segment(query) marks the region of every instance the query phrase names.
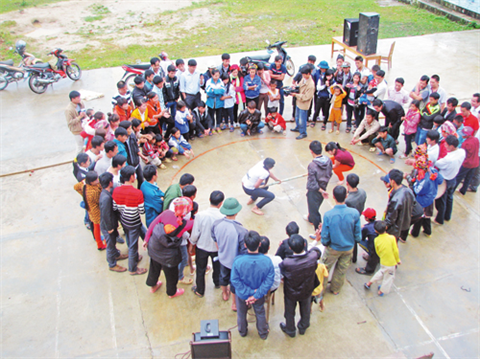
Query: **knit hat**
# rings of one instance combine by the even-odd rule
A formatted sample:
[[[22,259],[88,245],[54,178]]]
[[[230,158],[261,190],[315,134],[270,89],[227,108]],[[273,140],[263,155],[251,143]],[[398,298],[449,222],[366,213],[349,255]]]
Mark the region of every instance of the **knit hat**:
[[[191,199],[187,197],[180,197],[178,198],[177,198],[173,201],[174,209],[175,216],[177,217],[177,222],[178,224],[182,224],[183,217],[184,217],[193,210],[193,203]]]

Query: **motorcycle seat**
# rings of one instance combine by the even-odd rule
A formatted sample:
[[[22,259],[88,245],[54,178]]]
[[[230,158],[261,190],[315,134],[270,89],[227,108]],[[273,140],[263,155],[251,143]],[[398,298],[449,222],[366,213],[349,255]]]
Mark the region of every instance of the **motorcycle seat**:
[[[253,60],[257,60],[261,61],[268,62],[270,58],[270,55],[256,55],[252,56],[248,56]]]
[[[47,68],[50,68],[50,64],[48,62],[46,63],[37,63],[33,65],[32,65],[29,67],[41,69]]]
[[[150,63],[147,63],[143,64],[132,64],[126,66],[136,69],[143,70],[148,70],[150,67],[151,66]]]
[[[14,61],[11,59],[4,61],[0,61],[0,64],[11,66],[15,65],[14,64]]]

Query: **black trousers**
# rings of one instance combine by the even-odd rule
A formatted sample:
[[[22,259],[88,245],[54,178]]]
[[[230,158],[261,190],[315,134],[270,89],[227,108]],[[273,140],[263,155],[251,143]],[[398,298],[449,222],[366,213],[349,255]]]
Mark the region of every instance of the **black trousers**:
[[[392,123],[392,127],[389,130],[390,135],[396,140],[398,139],[400,131],[400,127],[402,123],[402,121],[400,120],[396,120],[398,121]]]
[[[300,310],[300,319],[297,325],[298,328],[303,330],[307,329],[310,325],[310,315],[311,301],[311,297],[298,301],[290,300],[285,294],[284,299],[284,315],[286,322],[286,329],[287,333],[291,334],[296,333],[295,320],[295,312],[297,304],[299,302]]]
[[[193,111],[199,104],[201,100],[201,97],[200,92],[194,95],[186,93],[185,101],[187,108]]]
[[[308,190],[306,195],[307,197],[307,202],[309,215],[308,216],[309,221],[313,224],[315,230],[318,229],[319,224],[322,222],[321,215],[319,212],[320,207],[323,202],[324,198],[319,191],[312,191]]]
[[[144,181],[143,172],[142,168],[141,168],[140,164],[138,164],[135,169],[135,172],[137,176],[137,187],[139,190],[141,186]]]
[[[215,129],[220,126],[221,121],[222,117],[223,108],[217,108],[215,109],[208,107],[208,114],[212,120],[212,125],[211,130]]]
[[[166,130],[163,135],[166,142],[168,142],[168,139],[171,133],[171,129],[175,126],[174,118],[171,116],[167,118],[165,117],[161,117],[159,120],[160,124],[163,128],[164,125],[166,128]]]
[[[315,110],[313,118],[313,121],[316,121],[320,114],[320,111],[322,111],[324,118],[324,124],[326,124],[328,120],[329,115],[330,101],[328,98],[322,97],[317,97],[317,99],[315,103]]]
[[[151,257],[150,262],[150,266],[148,276],[146,282],[148,286],[152,287],[156,285],[160,276],[162,269],[163,269],[166,279],[166,288],[167,295],[172,296],[176,293],[177,289],[178,277],[178,266],[171,267],[163,266],[159,263],[155,261]]]
[[[400,232],[400,238],[406,241],[409,233],[410,227],[409,228]],[[411,219],[410,226],[413,226],[422,220],[422,216],[418,216],[416,217],[412,217]]]
[[[372,251],[371,249],[369,255],[369,260],[368,260],[366,265],[365,270],[367,273],[374,273],[380,261],[380,260],[376,252],[374,246]]]
[[[214,258],[218,256],[218,252],[208,252],[196,247],[196,280],[197,292],[203,296],[205,292],[205,275],[209,257],[212,258],[213,268],[213,281],[215,286],[219,286],[220,266],[218,259],[215,262]]]

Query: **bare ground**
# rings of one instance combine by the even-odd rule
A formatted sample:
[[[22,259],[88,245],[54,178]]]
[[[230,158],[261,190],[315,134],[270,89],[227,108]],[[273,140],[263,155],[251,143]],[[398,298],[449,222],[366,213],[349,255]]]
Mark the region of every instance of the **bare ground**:
[[[104,40],[119,46],[127,46],[132,44],[145,45],[152,45],[162,39],[172,38],[192,29],[208,25],[217,18],[213,10],[202,8],[194,8],[185,13],[175,13],[174,11],[190,6],[193,2],[189,0],[178,0],[174,1],[164,0],[149,1],[129,0],[85,0],[81,1],[68,1],[44,5],[4,14],[0,14],[0,22],[12,20],[17,24],[9,29],[19,38],[26,40],[34,38],[37,48],[48,50],[57,47],[71,51],[79,51],[87,47],[100,47]],[[172,34],[172,25],[175,25],[176,32]]]

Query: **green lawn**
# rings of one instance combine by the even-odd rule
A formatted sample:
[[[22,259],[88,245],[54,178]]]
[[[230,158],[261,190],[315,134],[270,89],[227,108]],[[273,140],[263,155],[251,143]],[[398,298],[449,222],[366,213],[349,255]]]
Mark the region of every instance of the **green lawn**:
[[[28,7],[32,7],[44,4],[58,2],[63,0],[0,0],[0,13],[4,13],[12,11],[20,10]]]
[[[213,21],[206,26],[198,26],[188,31],[184,31],[174,24],[168,27],[169,36],[147,46],[143,45],[117,46],[107,39],[99,39],[95,34],[88,31],[78,30],[87,42],[91,40],[101,41],[101,48],[86,48],[76,53],[68,52],[85,69],[117,66],[140,59],[144,61],[164,50],[168,52],[170,58],[186,58],[219,54],[225,52],[238,52],[264,49],[266,38],[273,42],[279,40],[287,40],[290,47],[326,44],[331,42],[331,36],[342,36],[343,19],[349,17],[358,17],[358,12],[377,12],[381,15],[379,38],[400,37],[472,29],[473,26],[456,23],[422,9],[411,6],[380,7],[375,0],[338,0],[334,2],[327,0],[277,0],[273,2],[269,0],[243,1],[235,0],[206,0],[176,11],[170,11],[158,16],[151,16],[148,23],[133,25],[165,30],[164,20],[177,17],[183,21],[188,21],[194,9],[207,8],[218,16],[218,20]],[[8,43],[9,35],[7,26],[0,26],[0,37]],[[98,7],[94,13],[99,16],[106,17],[114,15]],[[13,57],[4,48],[0,53],[2,57]],[[48,2],[45,0],[25,0],[29,3],[38,2]],[[35,51],[35,44],[29,42],[29,50]]]

